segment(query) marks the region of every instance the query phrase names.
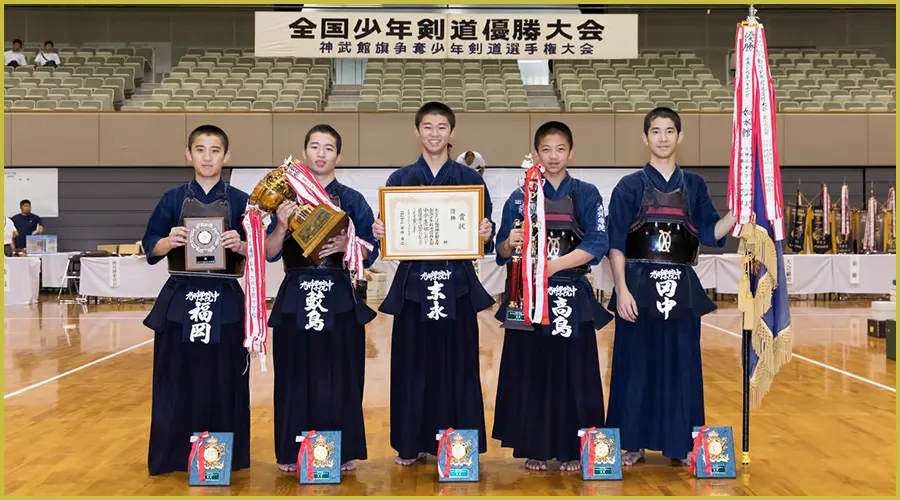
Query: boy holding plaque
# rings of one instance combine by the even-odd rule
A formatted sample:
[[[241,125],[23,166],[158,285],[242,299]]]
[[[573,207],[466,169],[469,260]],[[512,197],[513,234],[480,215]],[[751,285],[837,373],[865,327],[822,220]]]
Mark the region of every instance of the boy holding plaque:
[[[376,315],[357,294],[343,260],[348,244],[346,230],[326,243],[318,254],[321,261],[318,265],[303,255],[303,250],[290,233],[289,220],[297,209],[297,203],[288,200],[279,207],[266,243],[267,258],[271,261],[284,260],[285,276],[274,303],[269,322],[273,330],[275,385],[274,399],[275,449],[279,468],[285,472],[295,472],[300,443],[295,438],[308,431],[341,431],[341,471],[355,469],[354,461],[367,458],[362,402],[365,370],[365,327]],[[375,245],[371,232],[374,216],[364,197],[357,191],[335,180],[335,169],[341,158],[342,138],[330,125],[318,125],[309,130],[304,141],[304,162],[335,205],[351,218],[358,237]],[[363,247],[364,265],[368,269],[378,256],[378,246],[369,252]]]
[[[701,317],[717,308],[707,296],[693,267],[697,262],[700,244],[722,248],[737,219],[730,213],[720,219],[703,177],[682,170],[676,163],[675,152],[683,137],[679,114],[668,108],[656,108],[645,116],[643,138],[650,151],[650,160],[641,171],[624,176],[612,192],[610,207],[610,262],[616,285],[608,307],[616,313],[610,394],[606,427],[620,428],[624,465],[629,466],[644,459],[644,449],[659,450],[676,465],[686,464],[693,445],[692,434],[694,426],[702,426],[705,421],[700,339]]]
[[[379,310],[394,316],[391,352],[391,445],[398,453],[397,464],[410,465],[424,458],[426,453],[436,455],[438,444],[434,435],[446,428],[479,430],[479,453],[486,452],[484,409],[480,380],[478,312],[490,307],[495,302],[482,285],[471,261],[441,259],[433,260],[404,261],[400,263],[390,289]],[[494,223],[488,218],[492,211],[491,199],[483,179],[476,171],[449,158],[447,146],[454,133],[455,113],[443,103],[429,102],[420,108],[415,117],[415,125],[421,148],[421,155],[415,163],[394,172],[386,182],[386,186],[484,186],[483,212],[486,216],[479,221],[479,235],[487,253],[491,251]],[[385,223],[376,218],[373,228],[374,237],[379,240],[385,237]]]
[[[525,329],[506,328],[500,368],[493,435],[505,447],[513,447],[513,457],[526,458],[525,467],[534,470],[547,470],[547,460],[558,459],[560,470],[573,471],[581,469],[579,429],[601,427],[604,421],[603,400],[596,332],[612,320],[612,316],[599,304],[587,278],[590,266],[597,265],[607,252],[608,242],[602,198],[596,186],[574,178],[567,173],[567,165],[573,154],[573,134],[565,123],[553,121],[542,124],[535,133],[534,144],[543,172],[536,166],[529,168],[524,186],[515,190],[506,202],[497,236],[497,265],[506,265],[515,252],[525,256],[534,249],[535,259],[521,259],[522,267],[533,264],[535,279],[527,279],[530,273],[518,272],[519,276],[507,276],[515,290],[532,296],[537,314],[532,317],[527,306],[524,311],[529,320]],[[509,305],[509,287],[495,317],[504,322]],[[536,275],[545,268],[548,279],[546,287]],[[531,236],[525,237],[528,217],[533,221]],[[536,243],[541,236],[546,242],[544,253]],[[543,182],[542,190],[534,189]]]
[[[151,424],[148,462],[150,475],[187,470],[192,445],[190,439],[195,432],[231,432],[234,436],[232,471],[250,466],[250,428],[249,375],[244,338],[244,295],[237,279],[242,274],[246,250],[245,235],[240,223],[249,195],[221,180],[221,170],[230,157],[228,136],[220,128],[205,124],[190,134],[185,155],[194,167],[194,179],[189,183],[166,191],[151,215],[142,241],[148,264],[153,265],[166,258],[171,275],[143,324],[155,332]]]

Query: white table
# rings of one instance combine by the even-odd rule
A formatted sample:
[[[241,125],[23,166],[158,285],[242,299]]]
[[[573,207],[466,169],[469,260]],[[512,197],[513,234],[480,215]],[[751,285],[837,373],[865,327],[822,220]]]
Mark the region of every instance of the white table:
[[[892,288],[891,281],[896,278],[896,255],[889,254],[883,255],[838,255],[832,256],[831,265],[834,292],[840,293],[871,294],[889,294]],[[854,283],[851,279],[851,262],[858,256],[859,274],[858,282]]]
[[[40,286],[40,279],[41,259],[37,257],[6,257],[4,271],[4,306],[28,305],[37,303]]]
[[[62,288],[66,286],[65,282],[63,278],[67,270],[70,256],[76,255],[81,252],[59,252],[55,253],[51,253],[36,255],[41,261],[41,288]]]

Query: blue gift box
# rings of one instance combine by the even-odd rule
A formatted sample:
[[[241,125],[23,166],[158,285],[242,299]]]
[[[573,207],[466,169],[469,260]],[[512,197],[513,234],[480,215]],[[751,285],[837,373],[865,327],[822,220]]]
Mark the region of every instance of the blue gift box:
[[[339,484],[341,480],[341,431],[308,431],[297,437],[301,445],[298,457],[297,471],[300,484]]]
[[[578,435],[581,439],[581,460],[583,480],[619,480],[623,479],[619,428],[591,428],[579,430]]]
[[[226,486],[230,485],[233,448],[233,433],[197,432],[191,437],[192,449],[189,460],[189,486]]]
[[[693,432],[694,440],[694,448],[692,456],[696,456],[695,471],[696,478],[736,478],[736,461],[732,427],[721,427],[695,427]],[[709,459],[709,474],[707,470],[707,455]]]
[[[479,482],[479,431],[475,429],[451,429],[441,429],[435,438],[439,441],[438,452],[438,474],[439,482]]]

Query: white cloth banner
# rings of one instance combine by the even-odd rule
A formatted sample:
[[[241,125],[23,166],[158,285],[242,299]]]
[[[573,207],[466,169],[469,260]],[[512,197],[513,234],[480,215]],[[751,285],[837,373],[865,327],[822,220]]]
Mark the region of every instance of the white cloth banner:
[[[4,307],[20,305],[36,304],[38,300],[41,262],[38,257],[9,257],[5,259],[4,272]]]
[[[384,13],[335,11],[323,13],[311,12],[255,12],[255,56],[270,57],[425,59],[625,59],[638,58],[638,14],[581,15],[577,14],[500,14]]]

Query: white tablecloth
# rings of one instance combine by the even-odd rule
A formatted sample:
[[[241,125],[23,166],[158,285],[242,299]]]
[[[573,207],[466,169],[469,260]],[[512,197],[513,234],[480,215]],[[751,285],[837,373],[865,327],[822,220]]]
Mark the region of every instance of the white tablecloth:
[[[790,294],[840,293],[887,294],[891,289],[891,281],[896,275],[895,255],[859,255],[860,271],[859,285],[850,284],[849,268],[852,255],[785,255],[786,265],[792,264],[792,283],[787,284]],[[165,261],[150,267],[143,258],[127,257],[105,258],[82,258],[81,290],[84,295],[102,297],[155,298],[168,277]],[[701,255],[695,268],[703,287],[725,294],[737,293],[740,256],[736,254],[718,255]],[[494,255],[478,260],[476,266],[482,283],[490,294],[497,296],[505,290],[506,269],[495,264]],[[266,265],[266,296],[271,299],[276,295],[284,276],[283,266],[280,261]],[[614,286],[608,260],[604,260],[592,269],[594,287],[609,294]],[[375,265],[386,273],[386,286],[390,286],[398,265],[396,261],[379,261]],[[119,285],[110,286],[110,262],[113,258],[119,261]]]
[[[41,287],[48,288],[61,288],[66,286],[63,279],[67,269],[70,256],[78,254],[80,252],[60,252],[58,253],[51,253],[38,255],[41,261]]]
[[[37,303],[40,286],[40,279],[41,259],[37,257],[7,257],[5,261],[4,274],[4,307]]]

